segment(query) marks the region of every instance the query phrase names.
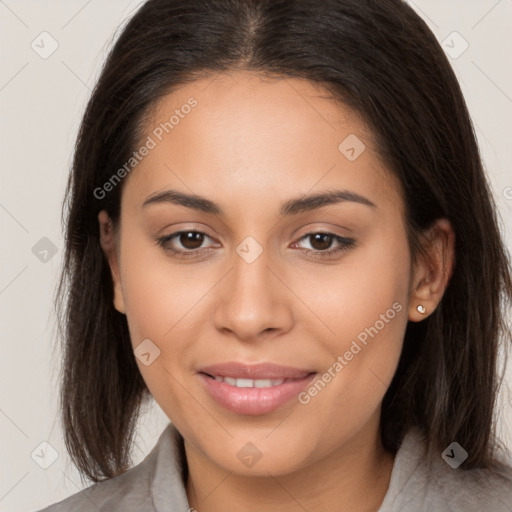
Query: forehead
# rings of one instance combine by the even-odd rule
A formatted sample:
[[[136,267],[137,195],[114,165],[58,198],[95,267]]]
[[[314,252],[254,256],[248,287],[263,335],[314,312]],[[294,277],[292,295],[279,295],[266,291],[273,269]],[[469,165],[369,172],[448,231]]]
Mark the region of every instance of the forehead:
[[[183,85],[164,97],[153,106],[146,117],[141,145],[151,140],[152,148],[129,176],[126,185],[128,198],[141,204],[148,195],[156,191],[178,186],[185,191],[207,196],[213,194],[222,202],[229,202],[235,207],[237,198],[254,201],[275,199],[280,203],[284,197],[305,193],[315,188],[343,187],[374,196],[379,202],[387,196],[396,205],[397,183],[378,157],[371,133],[358,115],[336,99],[320,85],[304,79],[273,77],[247,72],[233,72],[204,77]]]

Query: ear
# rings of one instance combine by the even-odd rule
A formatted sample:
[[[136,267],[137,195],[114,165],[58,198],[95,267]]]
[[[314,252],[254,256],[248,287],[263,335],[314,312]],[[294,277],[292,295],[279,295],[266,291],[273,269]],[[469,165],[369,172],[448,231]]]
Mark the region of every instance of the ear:
[[[109,264],[112,276],[114,292],[114,307],[121,313],[125,314],[125,307],[120,278],[118,259],[116,248],[116,240],[115,233],[112,222],[105,210],[101,210],[98,216],[100,235],[100,244]]]
[[[414,266],[411,283],[409,307],[409,320],[417,322],[426,318],[435,310],[442,298],[453,272],[455,257],[455,235],[450,222],[446,219],[438,219],[435,223],[424,235],[422,244],[425,250],[425,254],[418,253],[418,259]],[[419,311],[417,306],[423,306],[424,312]]]

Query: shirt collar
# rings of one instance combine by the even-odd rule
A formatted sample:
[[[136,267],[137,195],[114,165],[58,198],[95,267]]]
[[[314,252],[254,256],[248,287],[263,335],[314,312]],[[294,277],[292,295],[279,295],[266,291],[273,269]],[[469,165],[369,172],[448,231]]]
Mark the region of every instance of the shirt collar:
[[[151,453],[154,459],[154,465],[152,469],[152,479],[150,489],[152,501],[156,512],[167,512],[170,510],[179,510],[185,512],[190,509],[186,493],[183,470],[186,466],[184,457],[183,446],[183,439],[174,425],[170,423],[161,434],[156,444]]]

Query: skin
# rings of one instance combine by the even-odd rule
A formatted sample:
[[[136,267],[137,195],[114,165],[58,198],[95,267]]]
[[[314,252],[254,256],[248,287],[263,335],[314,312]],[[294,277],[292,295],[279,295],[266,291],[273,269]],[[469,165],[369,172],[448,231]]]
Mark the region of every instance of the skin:
[[[190,506],[201,512],[234,509],[241,511],[377,511],[387,491],[395,456],[385,451],[379,439],[379,420],[382,400],[397,367],[407,321],[422,321],[438,307],[453,267],[454,235],[449,222],[440,219],[424,243],[429,258],[420,258],[413,265],[405,229],[403,203],[399,182],[384,165],[374,147],[371,133],[355,113],[331,98],[320,86],[301,79],[280,79],[239,71],[195,80],[158,101],[147,120],[144,139],[192,96],[199,102],[124,179],[120,223],[112,227],[105,210],[99,214],[102,247],[110,262],[115,290],[115,308],[126,315],[134,348],[149,337],[161,353],[148,367],[137,360],[142,375],[156,401],[183,435],[189,472],[186,488]],[[272,413],[256,416],[236,414],[219,406],[202,387],[196,371],[202,366],[230,361],[247,363],[272,362],[324,373],[364,330],[373,325],[397,302],[402,308],[307,405],[294,399]],[[278,216],[282,202],[330,189],[345,189],[369,199],[375,206],[345,201],[293,215]],[[223,214],[206,213],[169,202],[142,206],[147,197],[167,189],[203,196],[218,204]],[[181,231],[204,231],[207,235],[195,245],[177,236],[167,245],[196,254],[180,260],[154,240]],[[335,238],[319,241],[305,235],[311,230],[352,238],[355,244],[327,257],[321,252],[341,246]],[[352,133],[367,147],[353,162],[338,150],[339,143]],[[250,264],[235,251],[248,235],[254,238],[263,252]],[[250,468],[241,463],[236,453],[249,441],[261,452],[261,459]],[[416,310],[419,303],[427,309],[424,315]]]

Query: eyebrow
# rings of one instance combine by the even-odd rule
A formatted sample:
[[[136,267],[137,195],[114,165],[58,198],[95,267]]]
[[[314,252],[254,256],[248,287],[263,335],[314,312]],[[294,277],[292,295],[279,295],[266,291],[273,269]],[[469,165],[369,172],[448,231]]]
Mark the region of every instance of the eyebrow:
[[[356,193],[346,190],[330,190],[290,200],[283,203],[280,209],[280,216],[287,216],[310,211],[334,204],[345,202],[352,202],[376,208],[375,204],[367,198]],[[142,206],[143,208],[153,204],[171,203],[207,213],[218,215],[223,215],[223,210],[218,204],[206,198],[193,194],[187,194],[173,189],[169,189],[149,196],[144,202]]]

